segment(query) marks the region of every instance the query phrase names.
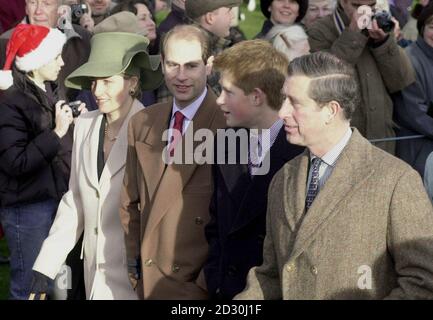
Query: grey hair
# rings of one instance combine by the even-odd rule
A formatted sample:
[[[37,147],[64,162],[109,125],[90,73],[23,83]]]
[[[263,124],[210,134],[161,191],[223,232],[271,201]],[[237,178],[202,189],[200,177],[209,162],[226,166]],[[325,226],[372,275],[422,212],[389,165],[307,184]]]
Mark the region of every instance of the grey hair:
[[[336,8],[337,4],[337,0],[328,0],[328,2],[331,6],[332,10],[334,10]],[[315,4],[315,3],[323,1],[324,0],[310,0],[308,5],[310,6],[311,4]]]
[[[342,108],[346,119],[350,120],[356,108],[358,108],[361,102],[360,89],[357,74],[353,66],[341,59],[330,53],[324,52],[316,52],[312,54],[296,58],[289,64],[288,71],[288,76],[301,75],[305,76],[311,79],[308,93],[310,98],[314,100],[318,105],[322,106],[332,101],[338,102]]]

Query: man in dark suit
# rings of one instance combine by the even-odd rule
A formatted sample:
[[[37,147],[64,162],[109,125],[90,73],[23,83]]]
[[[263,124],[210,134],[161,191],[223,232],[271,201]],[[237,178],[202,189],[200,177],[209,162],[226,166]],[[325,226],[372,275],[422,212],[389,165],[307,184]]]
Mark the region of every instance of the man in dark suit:
[[[210,247],[209,257],[205,269],[208,290],[212,298],[225,300],[230,299],[244,289],[247,273],[251,267],[261,264],[265,227],[268,186],[273,176],[283,164],[302,152],[303,148],[289,144],[285,138],[282,122],[278,117],[278,111],[282,103],[281,91],[288,64],[287,59],[267,42],[262,40],[240,42],[215,58],[214,67],[221,72],[221,80],[222,92],[217,101],[225,116],[227,125],[235,129],[227,129],[225,134],[229,139],[221,140],[222,135],[218,135],[216,150],[217,157],[225,157],[222,165],[220,160],[213,168],[214,184],[214,193],[211,204],[211,222],[206,228],[206,234]],[[227,151],[224,156],[220,147],[223,142]],[[229,158],[236,159],[235,164],[230,164]],[[231,135],[237,135],[240,139],[230,139]]]

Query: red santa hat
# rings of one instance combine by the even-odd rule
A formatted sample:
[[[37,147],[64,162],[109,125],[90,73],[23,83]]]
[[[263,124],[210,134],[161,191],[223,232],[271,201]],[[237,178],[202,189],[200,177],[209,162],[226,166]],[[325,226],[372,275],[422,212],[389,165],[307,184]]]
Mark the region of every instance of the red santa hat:
[[[27,72],[35,70],[45,65],[55,59],[62,51],[63,46],[66,41],[66,37],[62,32],[57,29],[53,29],[42,26],[26,24],[20,24],[15,28],[7,45],[6,52],[6,57],[5,64],[2,71],[0,71],[0,89],[5,90],[13,84],[13,79],[11,69],[14,62],[17,68],[23,72]]]

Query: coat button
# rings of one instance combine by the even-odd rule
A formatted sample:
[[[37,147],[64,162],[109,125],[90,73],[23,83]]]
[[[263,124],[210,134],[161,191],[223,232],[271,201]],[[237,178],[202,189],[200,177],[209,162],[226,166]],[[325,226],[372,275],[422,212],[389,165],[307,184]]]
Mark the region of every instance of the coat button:
[[[94,231],[95,235],[98,235],[98,228],[96,227],[95,226]]]
[[[317,275],[318,274],[318,270],[316,266],[312,266],[311,269],[310,268],[312,274]]]
[[[172,267],[172,272],[176,273],[180,271],[180,267],[178,265],[174,264]]]
[[[291,263],[286,266],[286,270],[289,272],[291,272],[295,271],[295,267],[294,263]]]
[[[203,219],[200,217],[196,217],[195,220],[196,225],[202,225],[203,223]]]
[[[152,259],[147,259],[146,261],[145,259],[144,265],[147,267],[149,267],[153,265],[153,263]]]
[[[98,191],[96,191],[96,198],[98,198],[99,200],[100,196],[100,195]]]

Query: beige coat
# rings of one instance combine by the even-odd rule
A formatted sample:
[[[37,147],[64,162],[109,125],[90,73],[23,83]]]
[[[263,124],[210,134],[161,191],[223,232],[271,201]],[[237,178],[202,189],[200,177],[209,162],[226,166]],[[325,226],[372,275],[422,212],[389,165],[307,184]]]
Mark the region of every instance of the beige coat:
[[[207,294],[202,269],[208,253],[208,246],[203,229],[209,221],[209,204],[213,189],[210,164],[199,165],[195,164],[179,164],[165,165],[162,158],[162,153],[167,144],[162,139],[164,130],[168,129],[173,104],[171,102],[154,105],[140,112],[131,119],[128,136],[129,146],[120,214],[126,233],[126,246],[128,258],[133,261],[141,257],[142,273],[142,281],[139,281],[138,292],[140,298],[151,299],[207,299]],[[215,133],[217,128],[225,128],[225,122],[222,112],[215,102],[216,98],[209,88],[207,95],[193,119],[193,126],[190,124],[184,136],[188,136],[189,132],[205,128],[210,129]],[[201,143],[195,142],[195,146]]]
[[[122,126],[108,158],[99,181],[97,170],[97,156],[99,140],[99,129],[103,116],[98,110],[84,114],[78,118],[75,129],[70,184],[70,189],[61,200],[55,220],[48,237],[44,242],[33,269],[54,278],[65,260],[67,255],[76,243],[84,230],[82,257],[84,256],[84,274],[87,299],[136,299],[136,295],[128,279],[124,241],[124,234],[118,214],[121,187],[124,173],[127,149],[127,125],[131,116],[137,112],[143,109],[143,105],[136,99]]]
[[[424,189],[419,175],[405,163],[369,144],[356,130],[351,139],[338,160],[331,176],[317,196],[307,214],[303,215],[304,209],[309,157],[307,152],[287,163],[274,177],[269,190],[267,232],[264,247],[264,264],[250,270],[246,289],[235,298],[240,299],[375,299],[390,298],[413,299],[433,299],[433,209]]]

